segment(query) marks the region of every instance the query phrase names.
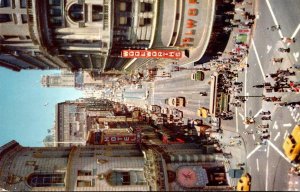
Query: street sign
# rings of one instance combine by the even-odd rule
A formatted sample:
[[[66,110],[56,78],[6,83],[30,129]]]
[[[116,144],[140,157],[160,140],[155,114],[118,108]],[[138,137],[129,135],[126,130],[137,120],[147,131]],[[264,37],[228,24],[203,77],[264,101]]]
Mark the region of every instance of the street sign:
[[[182,56],[182,52],[177,50],[122,50],[121,55],[122,58],[167,58],[180,59]]]

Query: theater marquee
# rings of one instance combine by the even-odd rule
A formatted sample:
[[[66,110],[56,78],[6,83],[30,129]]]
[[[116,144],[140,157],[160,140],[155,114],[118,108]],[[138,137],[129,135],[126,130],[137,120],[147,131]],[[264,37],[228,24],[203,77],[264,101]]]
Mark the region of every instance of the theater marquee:
[[[177,50],[122,50],[121,55],[121,57],[126,58],[165,58],[180,59],[182,56],[182,52]]]

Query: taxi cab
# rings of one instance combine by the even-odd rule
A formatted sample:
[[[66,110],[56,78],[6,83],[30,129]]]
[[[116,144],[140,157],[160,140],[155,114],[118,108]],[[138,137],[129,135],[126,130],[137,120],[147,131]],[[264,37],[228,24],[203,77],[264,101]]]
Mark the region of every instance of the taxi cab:
[[[207,118],[209,115],[209,110],[208,109],[204,107],[200,107],[197,111],[197,116],[204,118]]]
[[[286,137],[284,141],[283,146],[282,145],[285,154],[291,161],[293,163],[300,163],[300,125],[296,125],[293,130],[291,134]]]
[[[239,180],[237,184],[237,191],[250,191],[251,185],[251,177],[249,173],[245,173]]]

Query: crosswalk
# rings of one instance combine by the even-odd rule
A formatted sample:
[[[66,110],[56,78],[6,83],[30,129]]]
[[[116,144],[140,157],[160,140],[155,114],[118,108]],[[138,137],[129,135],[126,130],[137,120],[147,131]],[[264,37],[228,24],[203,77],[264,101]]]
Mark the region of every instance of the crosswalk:
[[[290,106],[288,106],[288,108],[291,114],[291,116],[295,122],[295,123],[299,123],[300,121],[300,115],[299,110],[296,109],[298,108],[294,108],[294,109]]]

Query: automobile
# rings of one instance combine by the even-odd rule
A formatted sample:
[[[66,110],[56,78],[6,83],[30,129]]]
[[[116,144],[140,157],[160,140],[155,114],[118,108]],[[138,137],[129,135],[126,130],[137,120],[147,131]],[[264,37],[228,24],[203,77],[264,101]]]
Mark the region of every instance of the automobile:
[[[186,103],[185,97],[172,97],[165,99],[165,104],[176,107],[179,106],[185,107]]]
[[[149,110],[153,113],[157,113],[157,114],[161,112],[161,107],[157,105],[150,105]]]
[[[173,109],[172,112],[172,116],[173,114],[174,118],[183,118],[183,112],[177,109]]]
[[[165,114],[169,114],[169,109],[167,108],[162,108],[161,111],[161,113]]]
[[[200,107],[197,111],[197,116],[204,118],[207,118],[209,115],[209,109],[208,109],[204,107]]]
[[[191,74],[191,80],[198,81],[203,81],[205,77],[205,76],[204,72],[199,70],[200,71],[197,71]]]
[[[236,190],[237,188],[237,191],[250,191],[251,185],[251,175],[248,173],[244,173],[246,174],[243,174],[241,178],[238,181]]]
[[[300,160],[300,125],[296,125],[293,130],[292,133],[287,136],[284,141],[283,146],[282,145],[285,154],[292,163],[294,163],[299,164]]]

